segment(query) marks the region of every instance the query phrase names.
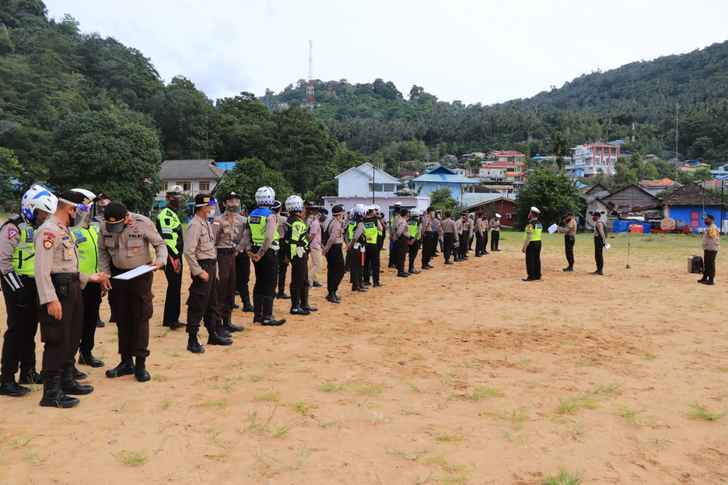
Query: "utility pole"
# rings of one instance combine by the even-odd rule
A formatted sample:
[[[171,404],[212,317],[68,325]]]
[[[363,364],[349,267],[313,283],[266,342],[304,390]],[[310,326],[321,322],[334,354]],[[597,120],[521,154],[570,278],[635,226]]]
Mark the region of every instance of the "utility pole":
[[[315,91],[313,77],[313,41],[309,39],[309,46],[308,69],[308,79],[306,93],[307,91],[307,103],[309,110],[313,111],[315,106]]]
[[[679,145],[679,103],[676,103],[675,112],[675,140],[674,157],[677,162],[679,159],[678,149]]]

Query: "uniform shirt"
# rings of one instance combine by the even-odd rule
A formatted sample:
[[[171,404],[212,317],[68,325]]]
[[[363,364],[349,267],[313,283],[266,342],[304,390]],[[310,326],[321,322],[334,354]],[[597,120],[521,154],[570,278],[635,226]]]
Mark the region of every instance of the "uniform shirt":
[[[491,220],[490,227],[492,231],[494,231],[499,232],[501,226],[500,219],[496,218],[495,218]]]
[[[328,224],[326,229],[329,234],[327,242],[323,250],[324,253],[327,253],[332,246],[338,244],[343,244],[343,223],[339,219],[334,217]]]
[[[454,221],[455,233],[459,235],[462,235],[463,231],[463,222],[461,219],[457,219],[459,220]]]
[[[282,236],[280,232],[281,227],[286,227],[285,217],[283,217],[272,212],[266,216],[266,231],[265,238],[258,252],[261,257],[271,248],[274,238],[276,229],[281,239],[285,238],[285,229]],[[282,224],[279,223],[279,219],[283,220]],[[251,241],[251,247],[252,245],[252,239]]]
[[[321,249],[321,224],[318,217],[314,216],[315,217],[310,218],[309,225],[309,229],[310,249]]]
[[[228,249],[239,247],[243,234],[244,218],[237,213],[231,214],[226,212],[222,215],[217,217],[213,224],[213,230],[216,235],[216,247]]]
[[[356,225],[354,230],[353,237],[351,241],[349,241],[349,248],[354,247],[352,246],[356,243],[362,243],[360,240],[362,237],[364,233],[364,229],[365,229],[363,222],[356,222]]]
[[[18,226],[12,222],[7,222],[0,231],[0,272],[4,275],[13,271],[13,255],[16,247],[18,246],[20,238],[20,232]]]
[[[244,252],[249,251],[252,245],[251,242],[250,229],[247,223],[248,218],[244,216],[240,216],[242,221],[243,227],[240,241],[237,248],[238,252]]]
[[[441,237],[443,232],[442,225],[442,221],[436,217],[432,217],[432,230],[433,232],[437,232],[440,236]]]
[[[564,229],[562,229],[562,231],[565,235],[566,236],[576,236],[577,230],[577,224],[575,218],[571,218]]]
[[[79,273],[78,253],[69,228],[58,220],[55,216],[51,215],[39,228],[34,240],[35,252],[35,277],[39,299],[39,304],[42,305],[59,300],[51,279],[51,274],[64,273]],[[79,274],[81,285],[83,288],[88,280],[87,275]]]
[[[153,222],[146,217],[138,214],[130,213],[133,222],[125,226],[124,230],[118,234],[109,233],[105,224],[101,224],[98,244],[99,250],[98,256],[101,271],[110,274],[112,266],[121,270],[130,270],[151,262],[150,245],[154,248],[156,257],[153,264],[165,265],[168,254],[166,244],[158,232]]]
[[[432,216],[426,213],[422,218],[421,229],[424,232],[432,232],[433,230],[433,220]]]
[[[713,222],[710,225],[706,227],[705,231],[703,234],[703,249],[709,251],[718,251],[720,244],[720,235],[719,231],[717,227]]]
[[[594,236],[596,237],[600,237],[603,241],[607,242],[605,241],[604,226],[604,222],[600,220],[594,224]]]
[[[187,261],[193,276],[197,276],[204,271],[198,262],[204,260],[216,259],[217,255],[215,244],[215,235],[212,226],[207,220],[195,215],[192,219],[187,229],[184,234],[184,256]]]
[[[398,217],[397,221],[396,222],[396,239],[398,239],[403,236],[407,236],[408,227],[408,223],[406,218],[402,217]]]

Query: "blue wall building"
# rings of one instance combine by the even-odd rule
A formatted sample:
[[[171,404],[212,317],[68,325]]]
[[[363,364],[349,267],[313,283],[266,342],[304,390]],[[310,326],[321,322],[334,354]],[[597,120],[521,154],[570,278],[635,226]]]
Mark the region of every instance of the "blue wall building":
[[[452,197],[461,205],[463,204],[463,194],[466,186],[479,184],[478,180],[461,175],[446,167],[440,166],[412,180],[413,188],[422,196],[430,196],[434,192],[441,189],[446,188],[450,191]]]

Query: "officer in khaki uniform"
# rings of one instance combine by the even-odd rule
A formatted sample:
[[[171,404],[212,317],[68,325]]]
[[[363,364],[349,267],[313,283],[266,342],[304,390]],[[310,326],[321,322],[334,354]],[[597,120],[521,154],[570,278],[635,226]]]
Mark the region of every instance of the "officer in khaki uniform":
[[[421,272],[415,269],[415,263],[421,243],[422,235],[419,212],[417,209],[413,209],[407,222],[407,233],[409,237],[408,246],[408,254],[409,258],[408,273],[411,274],[418,274]]]
[[[208,220],[212,215],[216,204],[215,199],[207,194],[198,194],[195,198],[195,214],[187,228],[184,234],[184,255],[190,269],[192,279],[192,283],[189,289],[187,320],[188,343],[187,350],[193,353],[204,353],[204,348],[199,344],[197,336],[202,319],[208,331],[208,345],[232,345],[232,340],[222,336],[216,331],[218,319],[215,302],[217,277],[217,253],[215,245],[216,237],[212,224]]]
[[[99,260],[102,271],[113,276],[129,271],[143,265],[152,265],[159,269],[164,268],[168,256],[166,244],[157,231],[153,222],[145,216],[129,212],[123,204],[112,202],[104,210],[104,223],[101,227],[101,236],[99,240]],[[146,382],[151,378],[144,365],[149,354],[149,321],[153,313],[152,293],[153,273],[149,272],[129,280],[113,280],[113,286],[110,293],[110,303],[117,318],[118,336],[118,350],[122,360],[117,367],[106,372],[108,379],[133,374],[139,382]],[[156,258],[152,261],[150,252],[150,246],[154,248]]]
[[[323,249],[323,253],[327,260],[327,288],[328,292],[326,300],[337,305],[341,302],[340,298],[337,293],[341,281],[345,272],[344,268],[345,266],[342,249],[344,242],[344,218],[345,212],[342,205],[337,205],[332,208],[332,217],[328,224],[324,226],[324,233],[327,235],[325,244]]]
[[[217,327],[217,332],[224,337],[230,337],[229,332],[237,332],[242,331],[243,327],[232,324],[231,319],[235,301],[236,275],[236,257],[243,234],[244,220],[240,213],[240,196],[232,191],[221,199],[225,210],[223,214],[217,217],[213,223],[213,229],[216,234],[216,245],[218,272],[218,280],[216,284],[216,311],[222,322],[222,328]]]
[[[56,212],[44,222],[34,240],[36,265],[35,274],[40,307],[41,338],[44,344],[43,359],[43,378],[44,390],[40,406],[67,408],[75,406],[79,401],[67,394],[83,395],[93,392],[93,386],[78,383],[73,377],[75,349],[71,349],[71,335],[82,327],[83,311],[81,291],[87,282],[101,283],[106,288],[109,283],[108,275],[98,273],[90,276],[79,273],[79,262],[75,244],[69,228],[75,218],[76,204],[70,201],[75,197],[73,192],[65,192],[60,195]]]
[[[183,251],[183,227],[177,213],[182,202],[183,190],[181,186],[175,185],[166,194],[167,207],[161,210],[157,217],[156,223],[157,229],[167,245],[168,259],[164,270],[167,284],[163,318],[163,326],[176,330],[184,325],[179,319],[181,308],[181,293],[182,277],[184,268],[182,255]]]
[[[542,247],[542,236],[543,226],[539,220],[540,210],[535,207],[531,207],[528,216],[529,223],[526,227],[524,235],[524,241],[522,251],[526,257],[526,261],[527,277],[521,281],[537,281],[541,280],[541,266],[540,255]]]
[[[564,226],[558,228],[558,232],[564,234],[565,251],[565,255],[567,262],[567,267],[562,270],[565,272],[573,272],[575,261],[574,254],[575,240],[577,232],[577,225],[576,220],[573,214],[570,212],[566,214],[564,221]]]

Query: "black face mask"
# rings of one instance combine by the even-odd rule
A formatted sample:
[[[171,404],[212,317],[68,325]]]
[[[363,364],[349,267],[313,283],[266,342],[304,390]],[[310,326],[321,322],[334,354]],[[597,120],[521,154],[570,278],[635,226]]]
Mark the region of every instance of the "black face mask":
[[[707,226],[711,225],[712,221],[708,219],[705,219],[704,222],[705,225]]]
[[[125,227],[125,223],[123,221],[121,222],[112,224],[108,223],[104,224],[108,232],[112,234],[119,234],[123,231]]]

